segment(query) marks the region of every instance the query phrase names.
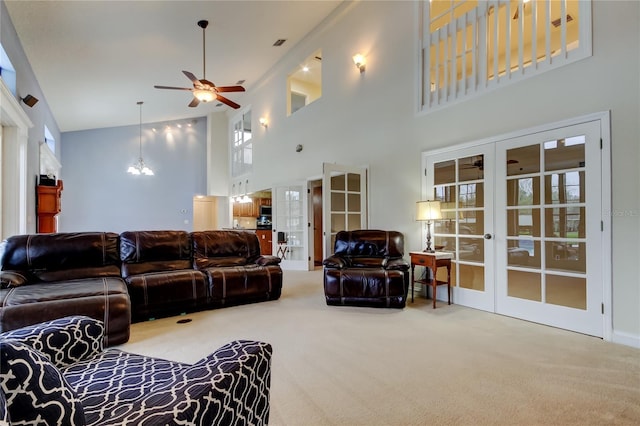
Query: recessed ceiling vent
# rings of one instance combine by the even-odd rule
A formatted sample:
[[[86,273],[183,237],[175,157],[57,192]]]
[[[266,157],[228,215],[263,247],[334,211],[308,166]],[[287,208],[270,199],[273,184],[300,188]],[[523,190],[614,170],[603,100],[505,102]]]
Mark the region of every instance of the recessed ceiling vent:
[[[556,28],[558,28],[561,24],[561,18],[559,18],[557,19],[552,21],[551,24]],[[573,17],[567,13],[566,18],[567,23],[572,21],[573,19]]]
[[[286,41],[286,39],[279,39],[275,41],[273,45],[274,46],[278,47],[283,45]]]

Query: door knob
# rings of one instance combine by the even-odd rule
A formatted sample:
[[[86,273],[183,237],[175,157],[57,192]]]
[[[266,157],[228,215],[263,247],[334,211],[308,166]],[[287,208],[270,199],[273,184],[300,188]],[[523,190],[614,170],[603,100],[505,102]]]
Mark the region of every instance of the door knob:
[[[492,238],[492,235],[488,233],[484,235],[484,238],[488,240]]]

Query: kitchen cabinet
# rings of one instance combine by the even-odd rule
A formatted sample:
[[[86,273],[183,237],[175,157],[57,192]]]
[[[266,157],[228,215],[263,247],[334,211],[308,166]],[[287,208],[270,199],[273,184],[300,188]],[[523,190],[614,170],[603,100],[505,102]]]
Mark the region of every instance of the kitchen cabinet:
[[[258,237],[260,244],[260,250],[262,255],[272,255],[272,234],[273,234],[272,230],[256,230],[256,234]]]
[[[257,218],[260,214],[260,206],[263,205],[271,206],[271,198],[252,198],[252,202],[244,203],[234,202],[233,207],[233,217],[253,217]]]

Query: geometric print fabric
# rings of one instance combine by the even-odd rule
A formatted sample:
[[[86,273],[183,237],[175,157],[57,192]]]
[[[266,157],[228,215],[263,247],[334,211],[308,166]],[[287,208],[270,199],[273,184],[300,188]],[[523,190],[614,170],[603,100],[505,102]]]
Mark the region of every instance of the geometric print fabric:
[[[90,350],[84,352],[93,355],[86,357],[63,355],[48,348],[44,350],[57,354],[54,358],[62,360],[77,359],[72,363],[62,362],[59,371],[81,405],[87,425],[148,425],[169,424],[214,425],[267,425],[269,416],[269,400],[272,348],[268,343],[252,341],[234,341],[218,349],[214,353],[191,365],[133,354],[114,349],[94,353]],[[93,348],[99,337],[92,333],[80,347]],[[80,321],[100,322],[86,317],[72,317]],[[78,328],[95,332],[95,327],[89,327],[85,325]]]

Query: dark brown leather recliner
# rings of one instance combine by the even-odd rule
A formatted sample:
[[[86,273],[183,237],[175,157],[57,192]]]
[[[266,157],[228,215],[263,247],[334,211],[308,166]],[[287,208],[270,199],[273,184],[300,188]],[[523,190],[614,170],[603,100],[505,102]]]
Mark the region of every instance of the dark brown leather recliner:
[[[0,332],[14,329],[70,315],[86,315],[105,323],[105,345],[114,345],[128,341],[130,333],[131,307],[126,285],[120,275],[119,234],[107,232],[71,233],[19,235],[8,237],[0,247]]]
[[[260,255],[260,243],[255,233],[244,231],[220,230],[192,232],[193,256],[193,268],[203,272],[207,277],[209,289],[210,304],[215,307],[270,300],[275,300],[280,297],[282,288],[282,271],[279,265],[281,259],[276,256]]]
[[[205,309],[208,301],[208,295],[206,277],[199,271],[192,269],[191,242],[190,234],[185,231],[169,230],[157,230],[155,231],[127,231],[120,234],[120,253],[122,276],[127,283],[132,306],[132,320],[139,321]]]
[[[409,264],[404,258],[404,237],[402,233],[395,231],[373,230],[339,231],[336,236],[333,255],[324,260],[324,288],[327,305],[341,305],[398,308],[404,308],[409,288]]]

